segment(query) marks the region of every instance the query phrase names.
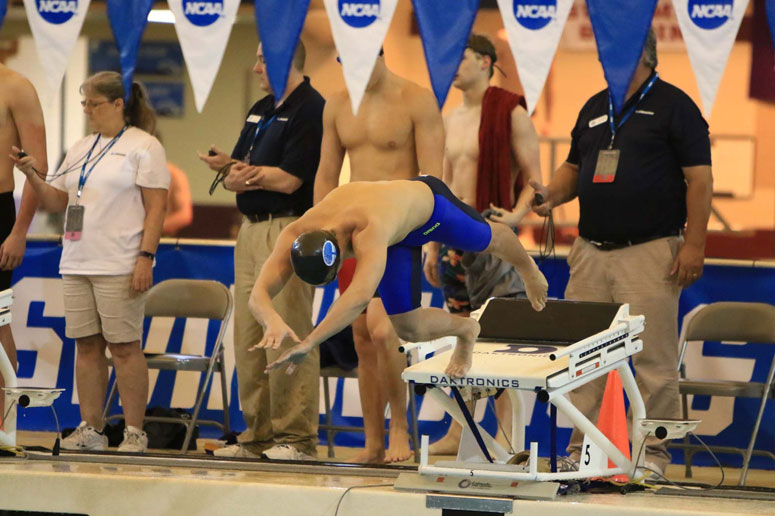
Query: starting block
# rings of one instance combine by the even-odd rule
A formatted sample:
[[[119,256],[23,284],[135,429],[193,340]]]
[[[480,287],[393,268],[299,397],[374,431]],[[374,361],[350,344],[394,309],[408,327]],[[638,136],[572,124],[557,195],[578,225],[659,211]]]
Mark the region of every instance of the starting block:
[[[5,414],[0,414],[2,421],[0,429],[0,446],[16,446],[16,405],[4,390],[0,395],[5,396]],[[4,378],[5,387],[10,389],[18,387],[16,372],[13,367],[1,344],[0,346],[0,376]],[[0,291],[0,326],[6,325],[11,323],[11,307],[13,300],[13,293],[11,289]]]
[[[59,424],[56,413],[53,409],[53,403],[65,389],[61,388],[47,388],[19,387],[16,373],[3,347],[0,345],[0,375],[3,379],[5,385],[0,393],[4,397],[5,414],[0,414],[0,446],[7,447],[16,447],[17,417],[17,407],[40,407],[51,406],[56,422],[58,436],[60,433]],[[13,293],[11,288],[0,292],[0,326],[12,323],[11,308],[13,300]],[[55,447],[55,454],[58,454],[58,443]]]
[[[444,373],[452,353],[446,351],[408,367],[401,376],[406,382],[427,387],[426,392],[466,429],[457,461],[428,465],[427,436],[423,440],[419,475],[424,476],[466,477],[489,481],[558,481],[618,475],[645,476],[637,469],[644,461],[643,456],[634,458],[638,464],[625,457],[597,427],[571,403],[565,394],[614,370],[618,370],[625,391],[629,399],[634,421],[630,437],[634,450],[640,449],[648,428],[644,403],[628,363],[630,356],[642,350],[643,342],[636,338],[644,329],[644,316],[630,316],[628,304],[564,301],[550,300],[542,312],[534,312],[528,300],[492,298],[479,310],[470,314],[481,324],[481,332],[473,349],[472,366],[464,378],[451,378]],[[538,472],[537,442],[530,443],[529,459],[525,465],[506,464],[512,456],[472,419],[459,392],[462,387],[476,390],[506,389],[513,406],[512,445],[517,453],[525,448],[525,424],[521,395],[528,391],[536,393],[539,401],[551,404],[564,415],[616,465],[609,468],[606,460],[603,466],[568,472]],[[468,432],[477,439],[481,453],[464,455],[463,448]],[[432,343],[404,345],[405,350],[425,346],[425,354]],[[451,399],[441,387],[451,387],[455,400]],[[436,347],[450,344],[448,338]]]

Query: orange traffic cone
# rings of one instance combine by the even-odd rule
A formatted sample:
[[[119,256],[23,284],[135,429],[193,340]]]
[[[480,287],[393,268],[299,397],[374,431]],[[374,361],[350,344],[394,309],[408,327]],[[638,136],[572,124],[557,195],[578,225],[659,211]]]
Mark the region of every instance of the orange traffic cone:
[[[629,460],[631,456],[622,383],[617,370],[609,372],[598,418],[597,427]],[[610,477],[610,479],[619,482],[626,482],[630,479],[627,474],[621,474]],[[609,459],[608,464],[609,469],[617,466]]]

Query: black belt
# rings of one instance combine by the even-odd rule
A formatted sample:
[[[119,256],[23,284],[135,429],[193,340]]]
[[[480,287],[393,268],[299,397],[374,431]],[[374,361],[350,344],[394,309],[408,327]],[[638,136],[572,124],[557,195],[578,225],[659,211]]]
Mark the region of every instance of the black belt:
[[[290,217],[294,217],[298,216],[294,209],[289,209],[287,210],[283,210],[273,213],[244,214],[245,216],[250,222],[255,223],[266,221],[272,218]]]
[[[657,239],[677,236],[681,233],[677,230],[670,232],[648,237],[637,238],[625,241],[618,242],[614,241],[597,241],[582,237],[583,238],[597,249],[601,251],[608,251],[621,249],[649,242]]]

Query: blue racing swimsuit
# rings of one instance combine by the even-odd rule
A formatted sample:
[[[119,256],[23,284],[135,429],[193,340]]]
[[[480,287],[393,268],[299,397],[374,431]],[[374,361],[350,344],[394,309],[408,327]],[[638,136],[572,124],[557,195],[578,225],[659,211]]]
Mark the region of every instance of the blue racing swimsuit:
[[[478,252],[485,250],[489,246],[492,235],[490,225],[475,209],[459,200],[440,179],[430,176],[420,176],[411,180],[423,182],[430,188],[434,195],[434,209],[427,222],[407,235],[402,241],[388,248],[385,272],[379,286],[378,291],[388,315],[401,314],[421,307],[422,263],[422,245],[434,241],[465,251]]]

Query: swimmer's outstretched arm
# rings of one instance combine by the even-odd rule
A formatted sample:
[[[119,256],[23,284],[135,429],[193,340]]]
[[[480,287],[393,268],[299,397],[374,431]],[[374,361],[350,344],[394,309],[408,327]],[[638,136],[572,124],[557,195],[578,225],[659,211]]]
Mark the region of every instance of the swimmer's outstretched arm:
[[[289,336],[297,342],[301,341],[275,310],[272,304],[272,300],[282,289],[288,281],[293,273],[290,261],[290,249],[293,242],[298,236],[299,232],[292,223],[282,231],[276,242],[272,252],[263,266],[251,292],[248,305],[251,312],[256,319],[264,328],[264,335],[262,340],[253,347],[277,349],[281,344],[284,337]]]
[[[277,360],[266,367],[267,372],[280,367],[289,362],[298,363],[315,347],[343,329],[360,315],[369,303],[377,288],[384,272],[386,263],[387,245],[383,242],[375,241],[370,244],[370,237],[364,234],[367,230],[361,232],[358,236],[353,238],[353,244],[357,260],[357,264],[353,279],[347,290],[333,303],[326,316],[314,330],[302,341],[295,347],[290,349]]]

